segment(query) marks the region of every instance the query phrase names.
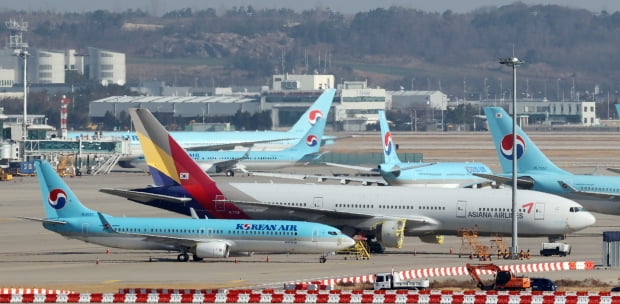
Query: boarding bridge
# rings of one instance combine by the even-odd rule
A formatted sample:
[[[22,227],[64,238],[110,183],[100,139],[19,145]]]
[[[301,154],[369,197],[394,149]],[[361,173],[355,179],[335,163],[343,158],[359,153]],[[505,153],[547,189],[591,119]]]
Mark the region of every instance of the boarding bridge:
[[[75,140],[32,140],[4,142],[1,149],[3,162],[13,163],[27,161],[32,161],[36,159],[44,159],[48,160],[53,164],[71,164],[61,166],[70,174],[82,175],[80,173],[92,174],[109,173],[116,164],[118,160],[125,156],[130,155],[130,146],[125,141],[119,140],[87,140],[77,139]]]

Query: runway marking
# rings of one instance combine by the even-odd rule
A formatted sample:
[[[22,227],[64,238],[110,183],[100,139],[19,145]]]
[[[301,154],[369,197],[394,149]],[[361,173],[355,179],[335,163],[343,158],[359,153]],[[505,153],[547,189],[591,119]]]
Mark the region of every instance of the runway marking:
[[[107,280],[102,283],[104,284],[111,284],[116,283],[122,281],[120,280]]]

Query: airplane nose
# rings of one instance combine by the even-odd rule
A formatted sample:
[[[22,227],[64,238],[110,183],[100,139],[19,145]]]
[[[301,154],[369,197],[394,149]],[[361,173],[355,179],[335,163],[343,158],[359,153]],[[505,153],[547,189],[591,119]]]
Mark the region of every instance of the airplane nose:
[[[575,231],[581,230],[591,226],[595,224],[596,223],[596,219],[593,214],[587,211],[577,212],[577,216],[571,224],[571,228]]]
[[[339,245],[340,243],[342,247],[341,248],[343,249],[351,247],[355,245],[355,240],[349,237],[344,237],[340,239],[339,240]]]

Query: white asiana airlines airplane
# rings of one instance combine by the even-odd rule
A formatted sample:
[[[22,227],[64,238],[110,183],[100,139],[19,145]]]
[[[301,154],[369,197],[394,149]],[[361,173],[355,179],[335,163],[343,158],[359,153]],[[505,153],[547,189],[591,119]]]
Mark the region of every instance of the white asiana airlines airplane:
[[[105,246],[127,249],[179,251],[178,261],[188,261],[190,252],[196,262],[204,258],[228,257],[229,252],[265,252],[320,253],[335,251],[354,245],[354,240],[343,234],[336,228],[316,223],[296,221],[265,221],[234,219],[150,218],[114,217],[85,207],[47,161],[34,161],[42,195],[46,218],[23,218],[42,222],[45,228],[67,237]],[[319,261],[325,262],[325,255]]]
[[[338,185],[291,184],[242,183],[230,183],[236,191],[220,186],[227,199],[226,203],[234,204],[252,218],[259,219],[304,219],[323,223],[341,228],[346,234],[353,229],[370,232],[385,246],[399,248],[402,244],[403,236],[420,236],[424,242],[435,242],[433,236],[442,234],[455,235],[460,229],[477,227],[478,233],[484,235],[499,233],[510,234],[512,230],[511,212],[512,200],[512,189],[420,188],[343,186]],[[517,200],[518,235],[523,236],[546,236],[552,240],[563,239],[565,235],[589,227],[595,223],[595,218],[579,204],[571,200],[558,196],[536,191],[518,190]]]

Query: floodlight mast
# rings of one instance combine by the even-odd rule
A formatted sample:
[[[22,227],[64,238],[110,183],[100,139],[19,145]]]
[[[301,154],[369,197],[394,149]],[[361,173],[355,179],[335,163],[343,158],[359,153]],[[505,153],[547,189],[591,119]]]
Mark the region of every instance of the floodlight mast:
[[[515,57],[508,58],[501,58],[498,63],[509,66],[512,66],[513,76],[513,96],[512,105],[513,109],[512,144],[512,210],[511,214],[512,226],[512,231],[511,256],[514,259],[518,258],[518,236],[517,213],[517,201],[516,197],[517,193],[517,152],[517,134],[516,129],[517,123],[517,109],[516,102],[517,96],[516,89],[517,91],[516,80],[516,67],[524,63],[524,62]]]

